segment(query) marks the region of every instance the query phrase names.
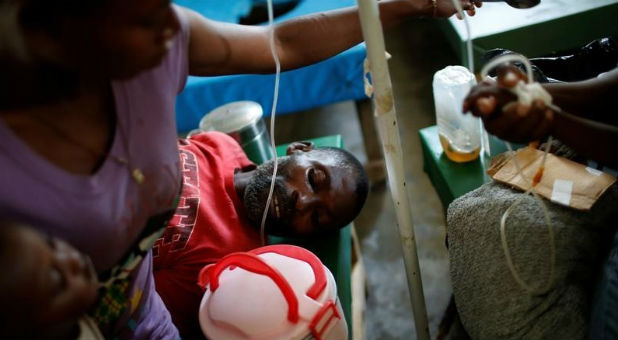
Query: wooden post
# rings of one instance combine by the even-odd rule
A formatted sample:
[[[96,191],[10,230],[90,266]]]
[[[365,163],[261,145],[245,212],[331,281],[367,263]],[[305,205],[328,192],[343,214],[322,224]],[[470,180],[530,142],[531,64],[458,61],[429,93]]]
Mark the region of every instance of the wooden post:
[[[422,283],[409,202],[405,180],[405,175],[402,156],[402,150],[395,110],[390,76],[386,59],[385,47],[382,27],[380,22],[378,5],[376,0],[357,0],[363,33],[367,48],[367,56],[370,66],[370,72],[373,85],[374,114],[384,154],[389,185],[396,212],[403,255],[414,319],[417,339],[430,340],[428,322]]]

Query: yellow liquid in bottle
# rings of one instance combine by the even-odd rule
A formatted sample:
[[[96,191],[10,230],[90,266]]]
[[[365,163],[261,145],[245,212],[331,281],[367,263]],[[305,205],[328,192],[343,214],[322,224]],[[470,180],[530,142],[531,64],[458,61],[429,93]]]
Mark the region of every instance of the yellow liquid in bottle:
[[[440,132],[439,137],[443,149],[449,159],[455,162],[459,163],[468,162],[477,159],[479,155],[481,148],[480,146],[469,152],[464,152],[454,147],[449,140],[449,139],[444,136]]]

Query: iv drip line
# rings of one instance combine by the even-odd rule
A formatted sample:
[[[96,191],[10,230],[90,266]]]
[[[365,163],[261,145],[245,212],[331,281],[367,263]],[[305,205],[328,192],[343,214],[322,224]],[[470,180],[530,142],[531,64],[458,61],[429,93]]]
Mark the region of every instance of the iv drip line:
[[[270,48],[276,67],[273,100],[270,119],[270,141],[274,156],[273,161],[274,165],[269,192],[263,214],[260,229],[261,244],[266,246],[265,224],[271,202],[275,184],[278,167],[278,159],[276,154],[276,150],[274,132],[276,110],[278,99],[281,68],[280,62],[275,43],[275,32],[273,9],[273,5],[272,0],[267,0],[269,27],[269,42]]]
[[[542,162],[532,181],[524,176],[520,165],[510,143],[505,141],[505,143],[514,162],[518,175],[530,185],[529,189],[507,208],[500,221],[500,231],[501,243],[506,260],[507,266],[513,277],[519,286],[532,295],[541,295],[546,293],[553,288],[555,281],[555,268],[556,256],[554,230],[548,208],[536,191],[536,186],[539,182],[542,176],[545,166],[547,155],[552,143],[552,136],[549,136],[544,150]],[[547,283],[543,286],[534,288],[525,282],[520,276],[513,262],[506,237],[506,222],[511,212],[528,194],[532,194],[535,199],[543,209],[545,222],[546,222],[548,231],[550,252],[550,271]],[[546,105],[557,112],[561,112],[560,108],[551,103],[551,97],[544,89],[534,82],[531,64],[527,58],[521,55],[514,54],[512,55],[506,55],[495,58],[485,65],[481,71],[481,79],[484,79],[492,68],[504,63],[516,61],[521,62],[525,67],[528,79],[528,83],[518,87],[516,86],[512,92],[517,95],[519,101],[530,105],[534,99],[540,99],[544,101]]]
[[[548,208],[538,194],[535,188],[542,176],[545,166],[546,158],[552,143],[552,137],[549,136],[544,152],[542,162],[532,182],[524,176],[516,156],[509,142],[505,142],[507,147],[516,167],[518,175],[530,184],[530,188],[508,207],[504,213],[500,221],[500,229],[501,243],[509,270],[518,285],[532,295],[541,295],[553,288],[555,279],[555,244],[554,233]],[[534,288],[527,284],[520,276],[513,262],[506,238],[506,221],[514,207],[522,201],[530,192],[543,209],[545,219],[548,229],[550,248],[550,272],[548,281],[545,286],[538,288]],[[502,63],[517,61],[521,62],[525,66],[529,83],[513,91],[517,96],[519,101],[524,101],[530,105],[533,99],[539,98],[543,99],[547,106],[556,111],[561,112],[560,108],[551,103],[551,97],[541,86],[533,86],[533,76],[531,64],[528,59],[521,55],[505,55],[492,60],[482,68],[480,78],[481,80],[485,78],[490,70]],[[470,26],[465,14],[460,4],[457,0],[451,0],[464,22],[467,36],[466,44],[467,50],[468,65],[470,72],[474,73],[474,67],[473,50],[471,40]]]

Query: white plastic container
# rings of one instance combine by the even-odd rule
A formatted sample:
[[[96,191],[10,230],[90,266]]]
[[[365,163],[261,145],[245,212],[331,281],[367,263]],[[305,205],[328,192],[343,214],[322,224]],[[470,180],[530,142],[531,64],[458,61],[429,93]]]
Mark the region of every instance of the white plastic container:
[[[206,289],[200,305],[199,319],[202,330],[207,338],[220,340],[233,339],[347,339],[347,324],[340,304],[337,298],[337,290],[333,276],[315,255],[306,249],[290,245],[274,245],[255,249],[249,252],[241,252],[228,255],[215,264],[207,266],[199,274],[199,284]]]
[[[461,66],[449,66],[436,72],[433,78],[433,91],[439,136],[443,149],[449,159],[456,162],[467,162],[477,158],[481,148],[481,130],[480,119],[469,114],[464,115],[462,111],[463,100],[470,90],[476,83],[475,76],[467,69]]]

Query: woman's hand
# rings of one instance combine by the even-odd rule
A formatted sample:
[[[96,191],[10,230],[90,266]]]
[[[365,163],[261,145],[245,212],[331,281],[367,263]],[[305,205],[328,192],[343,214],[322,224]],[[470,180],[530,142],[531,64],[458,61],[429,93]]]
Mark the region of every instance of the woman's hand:
[[[463,19],[459,14],[452,0],[435,0],[435,11],[432,16],[435,17],[447,18],[455,14],[458,19]],[[457,0],[461,5],[462,9],[470,16],[474,16],[476,8],[480,8],[482,5],[482,1],[466,0]],[[433,5],[433,0],[432,1],[432,7]]]
[[[473,87],[463,103],[463,112],[469,112],[482,119],[487,130],[498,137],[509,141],[522,143],[541,139],[550,133],[554,118],[554,112],[550,109],[540,100],[535,100],[529,105],[524,105],[518,102],[516,96],[509,90],[521,81],[527,82],[527,76],[513,66],[497,68],[497,81],[488,79]]]

